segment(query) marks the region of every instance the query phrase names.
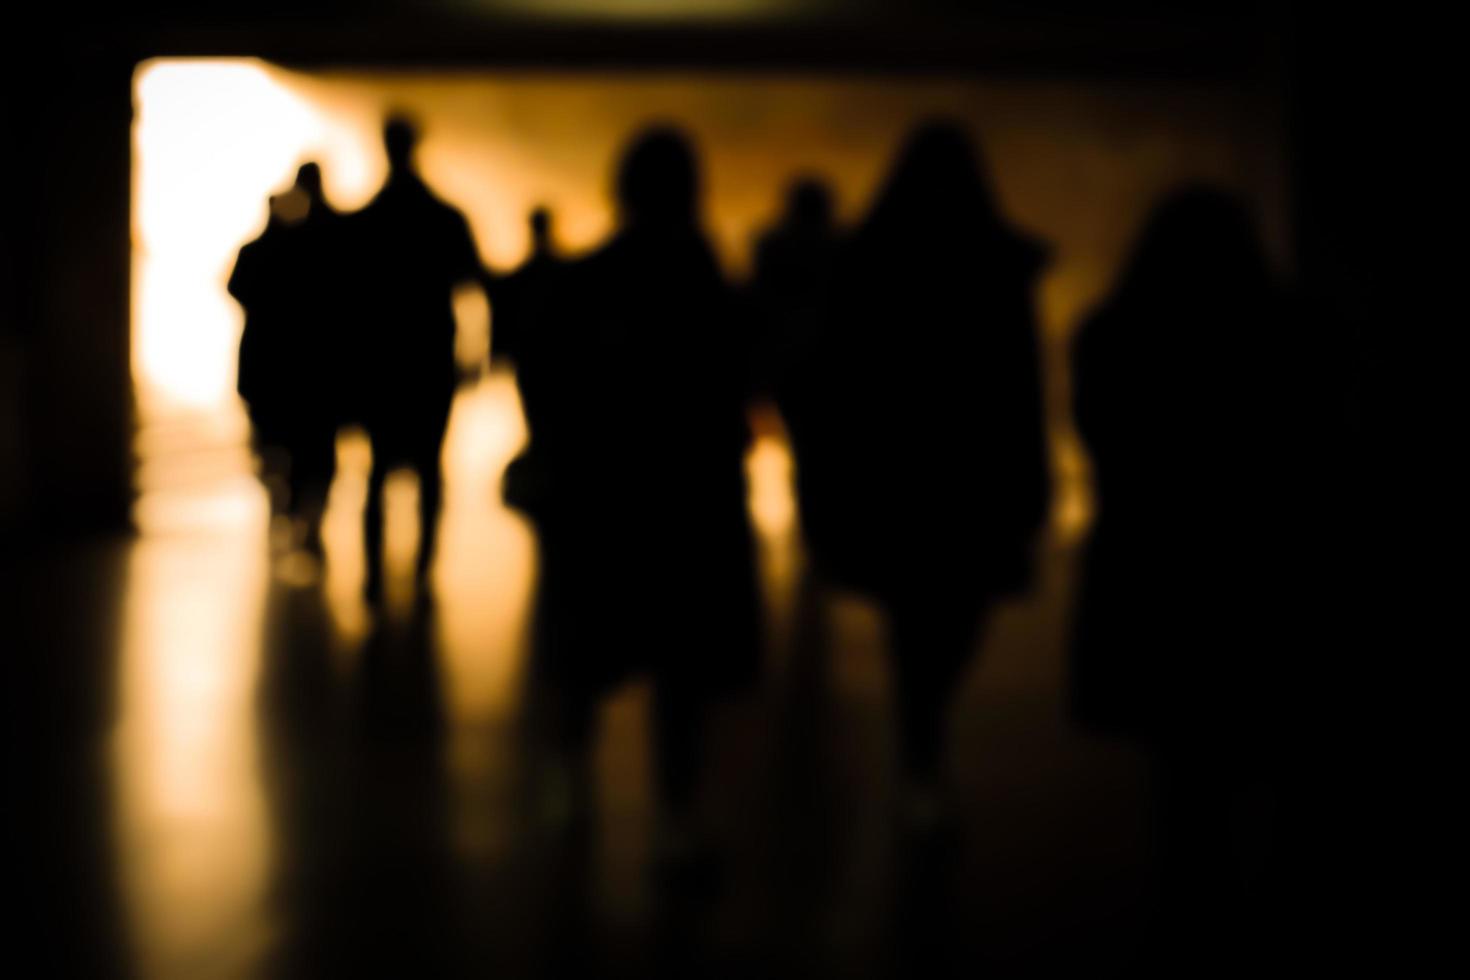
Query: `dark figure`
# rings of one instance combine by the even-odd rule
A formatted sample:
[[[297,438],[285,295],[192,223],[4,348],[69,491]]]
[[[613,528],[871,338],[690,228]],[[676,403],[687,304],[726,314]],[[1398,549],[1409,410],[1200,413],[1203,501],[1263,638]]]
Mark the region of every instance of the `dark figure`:
[[[536,387],[547,379],[542,367],[548,365],[555,371],[555,357],[544,357],[545,337],[537,328],[552,289],[556,288],[565,262],[555,251],[552,238],[552,215],[546,207],[538,207],[530,214],[531,254],[521,266],[505,276],[487,276],[486,287],[492,306],[491,366],[513,364],[523,404],[537,398]],[[501,493],[508,504],[528,512],[534,509],[545,482],[545,468],[539,465],[533,450],[536,445],[535,416],[527,411],[528,446],[508,467],[503,477]]]
[[[919,128],[907,142],[876,201],[841,256],[824,333],[777,380],[779,403],[790,432],[796,461],[799,511],[818,575],[874,597],[888,614],[905,780],[905,814],[922,830],[937,829],[944,810],[943,773],[948,705],[977,640],[982,614],[994,599],[1027,584],[1033,540],[1046,515],[1049,485],[1032,295],[1043,260],[1042,248],[1010,228],[999,213],[973,144],[957,126],[935,123]]]
[[[822,180],[808,176],[794,182],[789,189],[785,210],[775,226],[763,233],[756,244],[751,292],[754,319],[763,333],[759,359],[764,386],[782,377],[819,342],[822,325],[827,322],[828,303],[841,240],[833,221],[831,190]]]
[[[1082,327],[1073,353],[1077,425],[1093,459],[1099,511],[1087,555],[1073,662],[1075,708],[1085,725],[1142,740],[1159,764],[1165,929],[1183,948],[1242,949],[1243,935],[1230,935],[1247,914],[1266,914],[1266,904],[1242,890],[1268,863],[1266,826],[1274,795],[1271,760],[1281,753],[1282,704],[1293,654],[1306,640],[1300,625],[1313,511],[1304,466],[1314,438],[1304,431],[1305,364],[1283,291],[1271,274],[1256,228],[1243,202],[1223,191],[1197,187],[1173,194],[1153,212],[1112,295]],[[1204,946],[1204,929],[1221,930]]]
[[[597,703],[612,687],[638,673],[652,676],[658,782],[668,822],[663,856],[678,865],[692,855],[691,814],[702,756],[705,712],[712,699],[754,679],[756,596],[743,464],[748,437],[743,409],[745,360],[734,329],[731,295],[697,222],[698,173],[693,152],[679,131],[655,128],[635,139],[617,171],[620,230],[591,255],[569,265],[548,297],[538,331],[539,384],[525,388],[525,407],[546,486],[534,509],[543,556],[535,676],[553,692],[551,728],[574,786],[582,786]]]
[[[546,291],[552,286],[563,263],[553,244],[551,212],[545,207],[538,207],[531,212],[528,222],[531,234],[531,251],[525,262],[508,275],[487,278],[487,287],[493,307],[494,316],[491,353],[491,363],[510,361],[518,366],[525,347],[535,339],[530,336],[537,312],[542,306]]]
[[[308,162],[299,169],[293,189],[271,199],[271,212],[265,233],[242,248],[227,288],[247,312],[240,348],[237,388],[248,409],[268,483],[281,484],[272,504],[302,525],[304,548],[321,555],[321,523],[328,491],[335,469],[335,440],[341,401],[336,363],[343,283],[341,217],[324,199],[319,165]]]
[[[371,602],[382,598],[383,490],[389,471],[401,466],[411,467],[419,478],[420,534],[415,581],[423,597],[434,553],[442,493],[441,451],[456,382],[452,293],[457,285],[481,279],[481,267],[470,227],[461,213],[439,199],[412,169],[417,132],[410,122],[397,117],[386,124],[384,135],[390,173],[384,186],[362,211],[350,217],[354,248],[359,258],[358,299],[362,332],[354,350],[355,409],[370,439],[373,458],[365,513],[366,595]]]

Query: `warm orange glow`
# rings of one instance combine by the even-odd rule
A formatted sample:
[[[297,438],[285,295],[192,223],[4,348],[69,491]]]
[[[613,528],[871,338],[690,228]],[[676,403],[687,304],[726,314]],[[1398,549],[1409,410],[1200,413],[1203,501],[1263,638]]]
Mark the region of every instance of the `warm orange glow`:
[[[386,173],[378,132],[386,108],[409,109],[424,123],[419,165],[429,183],[467,214],[484,259],[502,271],[524,258],[530,208],[550,205],[559,242],[568,252],[593,246],[613,228],[608,169],[631,130],[650,119],[674,119],[690,128],[706,162],[706,229],[732,278],[744,275],[754,234],[774,216],[790,176],[814,171],[831,179],[844,221],[860,216],[902,134],[916,117],[940,112],[969,120],[984,137],[1006,213],[1055,247],[1038,299],[1058,490],[1052,528],[1060,544],[1074,543],[1090,521],[1085,454],[1067,426],[1066,333],[1106,289],[1139,217],[1160,190],[1197,177],[1247,190],[1276,215],[1273,160],[1240,150],[1244,104],[1231,91],[1009,80],[644,74],[298,74],[250,60],[149,62],[136,75],[133,356],[140,408],[137,522],[143,534],[132,555],[121,656],[120,713],[113,746],[121,881],[143,976],[248,975],[271,940],[268,892],[276,851],[261,773],[261,726],[254,703],[262,675],[266,599],[285,592],[326,609],[333,666],[348,675],[375,625],[405,614],[417,524],[414,481],[395,477],[387,493],[388,610],[376,613],[362,602],[362,511],[371,454],[362,432],[343,432],[324,530],[327,562],[271,554],[267,498],[255,476],[234,381],[242,314],[224,288],[238,249],[264,227],[267,195],[285,188],[301,161],[319,160],[332,204],[350,210],[366,204]],[[532,527],[500,502],[499,477],[527,437],[513,378],[497,370],[469,385],[455,401],[445,448],[445,510],[434,576],[436,677],[451,724],[445,749],[467,817],[455,831],[480,848],[494,823],[487,787],[503,745],[485,736],[516,713],[537,564]],[[801,555],[789,449],[770,413],[756,413],[756,439],[745,463],[767,607],[792,621]],[[647,692],[633,688],[607,706],[602,769],[613,834],[630,835],[641,824],[620,818],[649,796],[649,775],[635,723]],[[847,600],[832,615],[837,642],[855,654],[834,659],[834,684],[872,706],[880,702],[883,662],[874,610]],[[493,318],[483,296],[470,289],[455,298],[461,363],[482,363]],[[1029,639],[1011,662],[988,662],[986,680],[1001,689],[1042,669]],[[640,843],[617,838],[605,849],[617,863],[608,880],[642,888]],[[1060,625],[1065,582],[1043,582],[1047,608],[996,618],[997,635],[1021,630],[1020,614]]]
[[[793,531],[795,520],[795,503],[791,493],[793,464],[789,448],[785,440],[773,435],[762,435],[756,440],[747,457],[747,475],[749,483],[752,518],[757,529],[763,536],[775,539],[783,538]]]
[[[649,74],[431,74],[293,73],[252,60],[151,62],[138,72],[135,363],[145,420],[188,409],[227,414],[236,411],[232,388],[241,315],[222,289],[238,247],[263,226],[266,195],[287,185],[296,165],[309,158],[322,162],[328,197],[347,210],[365,204],[385,175],[377,130],[387,108],[407,108],[425,124],[418,163],[432,186],[467,213],[484,257],[502,270],[520,261],[527,247],[526,214],[539,203],[552,206],[558,239],[568,250],[587,248],[607,234],[614,222],[607,195],[610,165],[630,131],[650,119],[672,119],[690,128],[706,160],[707,228],[732,275],[744,274],[753,235],[777,210],[784,184],[795,172],[820,172],[832,181],[844,219],[860,215],[903,131],[920,115],[945,114],[969,120],[984,137],[1000,196],[1013,220],[1056,246],[1037,299],[1045,334],[1059,339],[1103,293],[1140,215],[1157,193],[1183,179],[1204,179],[1244,188],[1278,215],[1279,169],[1267,143],[1237,139],[1237,127],[1256,124],[1236,93],[1034,81],[981,82],[967,79]],[[1057,426],[1058,516],[1073,530],[1086,523],[1078,466],[1066,435],[1066,372],[1059,345],[1046,345],[1051,408]],[[474,361],[484,349],[479,328],[462,341],[461,356]],[[471,299],[459,307],[483,324],[484,310]]]
[[[160,402],[195,407],[220,407],[233,392],[234,349],[241,321],[239,310],[223,289],[236,249],[264,225],[266,195],[294,165],[303,149],[322,140],[325,130],[317,113],[256,62],[149,63],[136,76],[134,227],[134,368],[145,409]]]
[[[270,842],[256,750],[254,700],[266,574],[263,523],[236,539],[228,528],[222,536],[164,537],[140,543],[132,553],[122,650],[119,724],[113,744],[117,775],[117,835],[122,887],[132,919],[132,933],[144,975],[184,975],[191,950],[210,949],[219,963],[249,960],[261,938],[241,932],[240,923],[256,921],[265,898]]]

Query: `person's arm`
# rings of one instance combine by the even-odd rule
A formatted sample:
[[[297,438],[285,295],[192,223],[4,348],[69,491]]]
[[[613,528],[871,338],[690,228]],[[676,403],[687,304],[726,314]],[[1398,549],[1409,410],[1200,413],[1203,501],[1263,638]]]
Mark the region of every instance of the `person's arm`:
[[[254,242],[241,247],[227,284],[227,291],[247,312],[252,305],[256,296],[257,279]]]

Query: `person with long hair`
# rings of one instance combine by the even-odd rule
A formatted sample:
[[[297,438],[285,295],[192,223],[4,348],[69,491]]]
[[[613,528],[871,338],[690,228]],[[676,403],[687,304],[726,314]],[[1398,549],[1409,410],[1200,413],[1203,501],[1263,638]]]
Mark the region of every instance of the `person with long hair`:
[[[540,310],[535,369],[537,383],[523,390],[540,487],[533,509],[543,559],[533,673],[542,686],[558,768],[583,797],[568,810],[585,810],[586,767],[599,701],[618,684],[638,675],[652,680],[654,752],[662,815],[658,860],[675,869],[704,854],[695,814],[707,711],[714,700],[753,681],[756,663],[756,592],[743,463],[746,444],[744,363],[731,294],[698,221],[698,163],[687,137],[672,127],[652,127],[634,138],[617,168],[618,228],[606,243],[564,267]]]
[[[1002,218],[975,143],[960,125],[941,121],[922,125],[911,134],[865,218],[845,245],[835,275],[827,325],[777,380],[778,397],[795,449],[799,511],[817,577],[876,599],[888,618],[904,787],[902,811],[919,830],[939,829],[947,816],[947,725],[951,698],[974,651],[985,612],[997,598],[1027,585],[1034,538],[1048,511],[1049,483],[1032,293],[1046,252]]]
[[[1288,293],[1272,269],[1248,204],[1228,190],[1193,185],[1169,193],[1152,211],[1111,294],[1080,328],[1073,351],[1076,422],[1093,463],[1098,513],[1087,550],[1072,653],[1073,706],[1079,722],[1094,731],[1134,738],[1156,762],[1166,937],[1182,949],[1246,949],[1237,931],[1248,918],[1269,919],[1259,874],[1270,871],[1270,812],[1279,805],[1297,659],[1310,645],[1306,611],[1320,566],[1312,542],[1322,542],[1309,467],[1324,430],[1310,426],[1311,374]]]

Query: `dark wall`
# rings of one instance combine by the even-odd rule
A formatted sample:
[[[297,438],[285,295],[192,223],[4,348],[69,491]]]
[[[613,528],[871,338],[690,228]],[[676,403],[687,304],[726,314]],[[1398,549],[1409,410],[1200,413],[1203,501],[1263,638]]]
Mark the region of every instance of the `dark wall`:
[[[8,63],[13,143],[6,175],[9,204],[4,245],[4,370],[7,389],[0,401],[0,530],[6,534],[121,526],[126,523],[130,496],[130,440],[132,421],[129,337],[131,59],[96,46]]]

